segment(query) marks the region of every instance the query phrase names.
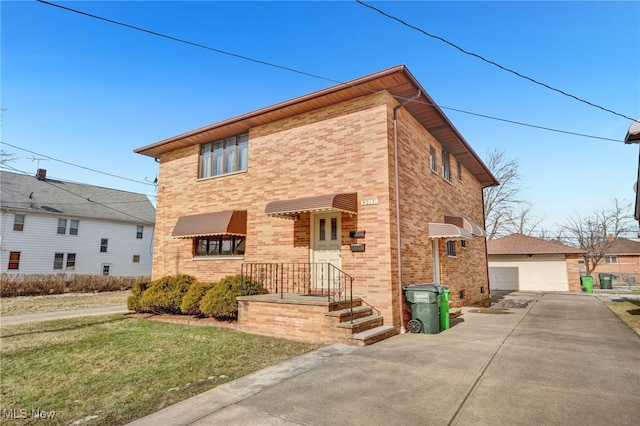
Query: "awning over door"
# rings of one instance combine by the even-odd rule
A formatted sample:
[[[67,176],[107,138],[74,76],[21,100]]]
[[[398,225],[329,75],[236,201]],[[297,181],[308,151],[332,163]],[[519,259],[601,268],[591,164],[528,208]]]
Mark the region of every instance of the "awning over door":
[[[357,193],[345,193],[341,194],[331,194],[287,200],[279,200],[268,203],[265,209],[265,215],[270,216],[288,218],[295,218],[295,214],[306,212],[329,211],[338,211],[348,213],[353,215],[357,214]]]
[[[247,211],[224,211],[218,212],[183,216],[179,218],[172,232],[172,236],[178,238],[188,238],[204,236],[223,235],[246,235]]]
[[[445,216],[445,223],[452,224],[469,232],[473,235],[481,237],[485,236],[485,232],[479,225],[467,218],[458,216]]]
[[[428,234],[429,238],[441,238],[450,240],[463,239],[472,239],[472,234],[468,231],[455,225],[446,223],[428,223]]]

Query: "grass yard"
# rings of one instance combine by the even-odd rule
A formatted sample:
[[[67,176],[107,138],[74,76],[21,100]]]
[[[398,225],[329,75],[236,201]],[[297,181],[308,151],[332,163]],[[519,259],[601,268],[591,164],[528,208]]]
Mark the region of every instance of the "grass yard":
[[[319,346],[247,334],[223,328],[181,325],[141,319],[121,314],[0,327],[0,355],[2,359],[0,374],[1,423],[21,425],[41,423],[38,414],[52,418],[45,423],[69,425],[79,420],[84,425],[120,425],[158,410],[164,407],[275,363],[314,349]]]
[[[0,298],[0,316],[6,316],[57,311],[73,309],[119,305],[126,307],[126,301],[131,292],[127,291],[119,291],[96,293],[70,293],[57,295],[39,296],[11,297]]]
[[[611,302],[606,305],[624,322],[638,334],[640,335],[640,301],[630,301],[629,300],[622,302]]]

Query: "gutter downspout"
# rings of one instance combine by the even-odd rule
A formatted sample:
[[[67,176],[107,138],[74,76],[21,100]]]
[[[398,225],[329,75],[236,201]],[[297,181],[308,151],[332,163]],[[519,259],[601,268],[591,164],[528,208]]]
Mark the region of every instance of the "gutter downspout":
[[[400,196],[398,152],[398,137],[397,114],[398,109],[405,106],[408,103],[418,98],[421,94],[421,90],[418,90],[417,94],[410,99],[406,99],[401,103],[394,107],[393,112],[394,138],[394,152],[395,186],[396,227],[397,260],[398,296],[399,310],[400,316],[401,334],[405,334],[406,330],[404,324],[404,311],[402,301],[402,260],[401,237],[400,214]]]

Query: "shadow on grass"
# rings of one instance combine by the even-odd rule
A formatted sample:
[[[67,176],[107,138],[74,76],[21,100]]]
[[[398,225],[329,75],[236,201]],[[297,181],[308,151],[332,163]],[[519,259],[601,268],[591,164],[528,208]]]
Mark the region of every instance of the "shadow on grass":
[[[49,333],[78,330],[103,324],[107,324],[119,322],[131,319],[124,315],[120,316],[106,318],[102,317],[91,317],[96,319],[92,321],[84,321],[84,322],[71,325],[67,324],[74,319],[64,319],[40,322],[41,327],[35,330],[26,331],[24,332],[4,335],[3,333],[0,337],[7,338],[31,335]],[[58,325],[58,323],[65,322],[64,327],[62,324]]]

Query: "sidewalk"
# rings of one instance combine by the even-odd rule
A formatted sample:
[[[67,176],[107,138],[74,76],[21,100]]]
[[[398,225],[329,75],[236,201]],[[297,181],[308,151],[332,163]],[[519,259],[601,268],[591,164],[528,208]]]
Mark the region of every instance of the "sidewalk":
[[[560,294],[512,293],[504,298],[524,308],[463,308],[463,316],[453,321],[451,329],[438,334],[403,334],[364,348],[335,345],[284,362],[229,383],[135,421],[131,425],[161,424],[166,425],[333,425],[340,423],[352,425],[413,425],[417,424],[456,425],[604,424],[635,425],[640,414],[640,337],[616,317],[598,297],[592,294]]]
[[[69,318],[73,318],[87,316],[104,315],[129,312],[128,308],[121,306],[109,306],[105,307],[99,307],[69,310],[18,315],[10,316],[0,316],[0,326],[20,324],[24,323],[45,321]]]

